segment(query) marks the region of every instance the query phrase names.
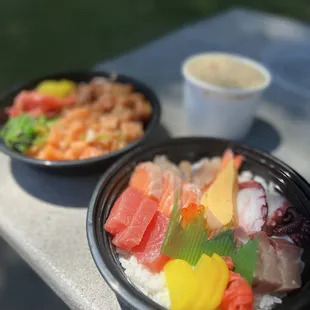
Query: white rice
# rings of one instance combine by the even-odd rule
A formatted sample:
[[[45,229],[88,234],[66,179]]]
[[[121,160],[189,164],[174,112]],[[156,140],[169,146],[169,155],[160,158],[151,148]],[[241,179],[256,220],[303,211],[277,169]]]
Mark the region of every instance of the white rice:
[[[168,309],[170,308],[170,303],[169,292],[165,282],[165,278],[163,272],[157,274],[150,272],[148,268],[144,267],[144,265],[138,262],[135,256],[121,250],[117,249],[119,256],[119,260],[128,278],[138,289],[157,303]],[[255,294],[254,310],[272,310],[277,304],[281,304],[282,302],[283,295]],[[275,194],[277,193],[275,185],[272,181],[268,183],[261,177],[255,176],[249,171],[242,171],[238,178],[238,182],[243,182],[253,180],[261,184],[267,192]],[[202,161],[196,164],[196,168],[202,162]]]
[[[170,308],[170,301],[169,292],[165,282],[165,278],[163,272],[155,274],[151,272],[142,264],[138,262],[134,255],[124,256],[123,254],[119,254],[119,259],[121,264],[124,269],[127,276],[134,285],[146,295],[159,304],[168,309]]]
[[[149,271],[148,269],[138,262],[134,255],[127,255],[119,252],[119,259],[121,264],[125,271],[125,273],[129,279],[138,289],[157,303],[164,307],[168,309],[170,308],[170,303],[169,292],[167,287],[165,283],[165,278],[163,272],[156,274]],[[278,295],[274,296],[267,294],[264,295],[258,294],[255,295],[254,308],[256,310],[270,310],[278,304],[281,304],[283,296]]]

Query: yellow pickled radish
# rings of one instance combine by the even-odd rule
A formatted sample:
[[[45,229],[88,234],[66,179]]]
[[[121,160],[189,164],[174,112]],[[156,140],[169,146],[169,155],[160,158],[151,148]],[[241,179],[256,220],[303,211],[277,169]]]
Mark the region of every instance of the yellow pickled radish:
[[[67,96],[71,94],[76,87],[75,83],[71,81],[63,79],[58,81],[54,80],[47,80],[43,81],[37,86],[35,90],[42,94],[49,95],[62,98]]]
[[[203,254],[199,260],[194,270],[195,275],[197,278],[200,289],[200,293],[197,298],[195,310],[214,310],[218,308],[221,303],[224,292],[227,286],[229,274],[228,268],[224,260],[219,256],[215,254],[211,257]]]
[[[194,270],[195,276],[197,277],[200,289],[200,293],[197,298],[196,305],[197,305],[195,309],[200,310],[214,310],[210,302],[215,292],[218,279],[218,273],[217,266],[213,259],[207,255],[203,254],[199,260]]]
[[[179,259],[175,259],[167,263],[164,268],[164,272],[167,285],[169,292],[171,304],[171,310],[183,310],[196,309],[195,304],[200,290],[197,278],[194,273],[192,266],[185,261]]]
[[[229,280],[229,271],[226,263],[218,254],[214,253],[212,256],[212,260],[215,266],[215,267],[218,271],[218,277],[216,283],[216,291],[213,295],[211,301],[212,306],[215,309],[220,305]]]

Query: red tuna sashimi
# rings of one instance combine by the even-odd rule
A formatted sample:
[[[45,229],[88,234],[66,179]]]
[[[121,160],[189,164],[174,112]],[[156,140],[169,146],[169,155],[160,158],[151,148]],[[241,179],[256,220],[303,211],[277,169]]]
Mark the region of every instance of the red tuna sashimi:
[[[168,262],[170,258],[160,253],[161,247],[165,237],[167,230],[169,222],[169,218],[165,215],[159,212],[156,212],[142,239],[141,243],[136,247],[132,249],[132,251],[139,262],[143,264],[147,267],[154,272],[159,272],[163,269],[164,265]]]
[[[170,171],[165,171],[163,175],[163,193],[159,204],[159,208],[158,210],[164,214],[169,217],[173,207],[175,196],[176,193],[181,194],[181,187],[182,183],[181,178],[177,176],[173,173]]]
[[[189,183],[185,182],[182,184],[181,195],[181,208],[187,207],[191,204],[194,204],[199,205],[202,194],[201,191],[198,186],[192,183]]]
[[[123,231],[127,227],[129,226],[134,216],[139,205],[144,197],[142,193],[136,189],[132,187],[128,187],[121,195],[117,200],[114,205],[106,222],[104,226],[105,230],[114,235],[115,235]]]
[[[158,208],[158,203],[153,200],[149,198],[145,197],[140,203],[131,222],[129,226],[127,227],[121,232],[114,237],[113,242],[114,245],[124,250],[130,251],[134,247],[140,244],[141,241],[146,230]]]
[[[160,167],[151,162],[145,162],[137,165],[131,177],[130,182],[130,186],[131,186],[139,190],[146,195],[150,197],[155,198],[158,202],[161,198],[163,189],[163,184],[162,173]]]

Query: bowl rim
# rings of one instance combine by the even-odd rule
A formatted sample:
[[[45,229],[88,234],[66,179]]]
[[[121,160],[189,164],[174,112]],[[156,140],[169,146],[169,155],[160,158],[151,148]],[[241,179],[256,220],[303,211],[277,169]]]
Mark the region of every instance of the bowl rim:
[[[302,176],[289,166],[277,158],[267,152],[250,147],[241,143],[237,143],[230,140],[210,137],[182,137],[180,138],[170,138],[164,142],[153,144],[149,146],[142,146],[127,154],[118,160],[106,170],[99,180],[95,188],[91,198],[87,212],[86,221],[86,231],[88,243],[93,259],[100,273],[110,288],[111,288],[118,298],[125,302],[134,309],[167,309],[159,305],[156,307],[151,305],[150,302],[155,304],[150,298],[146,296],[146,300],[139,299],[137,294],[132,294],[127,288],[120,285],[118,280],[114,277],[102,256],[99,249],[96,234],[96,224],[99,219],[93,219],[94,213],[97,209],[98,202],[101,196],[100,192],[104,184],[111,177],[113,178],[114,173],[126,164],[144,151],[150,151],[158,147],[162,147],[177,143],[186,143],[195,141],[203,143],[210,143],[218,141],[222,142],[237,149],[243,150],[245,153],[250,152],[257,157],[262,164],[268,162],[269,168],[279,165],[283,170],[282,172],[289,178],[295,177],[294,183],[297,183],[303,193],[310,202],[310,185]],[[148,298],[151,301],[147,302]],[[310,218],[310,213],[308,215]]]
[[[134,88],[139,88],[141,93],[143,94],[150,103],[152,107],[152,113],[146,129],[142,137],[119,150],[115,151],[99,156],[86,159],[62,161],[53,161],[36,159],[22,154],[8,148],[1,139],[0,142],[0,151],[12,158],[32,165],[50,168],[66,168],[92,165],[107,160],[112,159],[135,148],[147,140],[154,130],[159,125],[162,112],[160,101],[157,95],[149,86],[138,80],[127,75],[101,70],[81,70],[79,71],[66,71],[53,73],[32,79],[24,83],[20,83],[12,87],[0,95],[0,104],[6,101],[8,97],[12,96],[25,89],[29,89],[29,85],[37,84],[41,81],[49,79],[64,79],[68,76],[85,76],[85,80],[88,76],[90,79],[96,77],[116,78],[114,80],[124,83],[128,83],[134,86]]]
[[[245,95],[252,94],[263,91],[269,87],[272,81],[272,76],[270,70],[265,66],[261,63],[251,58],[239,54],[224,52],[211,51],[209,52],[199,53],[190,56],[183,61],[181,70],[184,78],[196,86],[205,90],[212,91],[216,93],[228,95]],[[263,75],[264,81],[259,85],[255,87],[242,89],[240,88],[229,88],[206,82],[207,81],[202,81],[196,77],[190,72],[188,68],[189,64],[199,59],[212,57],[214,56],[219,56],[228,58],[237,61],[238,63],[247,65]]]

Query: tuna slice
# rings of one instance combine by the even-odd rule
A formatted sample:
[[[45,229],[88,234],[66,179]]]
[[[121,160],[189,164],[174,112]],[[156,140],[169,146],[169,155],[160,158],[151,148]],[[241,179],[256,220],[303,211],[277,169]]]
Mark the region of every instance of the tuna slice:
[[[182,183],[180,178],[170,171],[169,170],[164,172],[163,177],[164,181],[163,182],[163,194],[159,204],[159,208],[158,210],[163,213],[167,216],[170,216],[171,211],[173,207],[174,202],[176,193],[181,194],[181,187]]]
[[[169,218],[160,212],[156,212],[142,239],[141,244],[131,250],[139,262],[143,264],[147,267],[154,272],[160,272],[168,261],[170,258],[162,254],[161,254],[160,250],[165,237],[169,222]]]
[[[275,249],[278,260],[278,267],[280,271],[281,275],[282,282],[280,288],[277,289],[277,292],[289,292],[300,287],[301,287],[301,275],[300,277],[301,271],[301,249],[294,244],[286,240],[270,238],[271,243]]]
[[[162,173],[160,167],[156,165],[151,162],[143,162],[145,163],[138,164],[134,172],[131,177],[130,182],[130,186],[131,186],[139,190],[146,195],[154,198],[159,201],[162,195],[163,185]]]
[[[267,235],[265,232],[261,232],[256,235],[258,239],[259,243],[258,248],[258,255],[257,266],[254,274],[253,283],[253,287],[256,293],[269,293],[274,291],[278,289],[282,284],[280,271],[278,267],[278,261],[277,256],[275,250],[271,244]]]
[[[156,211],[158,207],[158,203],[151,199],[145,197],[139,204],[137,208],[134,216],[129,226],[125,228],[122,232],[116,235],[113,240],[113,244],[118,247],[124,250],[130,251],[134,247],[140,244],[142,238]]]
[[[104,229],[113,235],[115,235],[123,231],[127,227],[129,226],[134,216],[139,205],[143,199],[143,195],[136,189],[132,187],[128,187],[121,195],[117,200],[114,205],[106,222],[104,226]]]
[[[185,182],[187,183],[183,183],[181,187],[181,208],[186,207],[188,207],[190,204],[194,204],[199,205],[202,194],[201,191],[195,184]]]
[[[266,194],[264,188],[258,183],[252,180],[245,182],[239,184],[239,191],[237,197],[237,212],[238,224],[245,229],[246,232],[249,233],[257,232],[261,231],[263,226],[265,223],[268,211],[266,199]]]
[[[265,294],[265,293],[280,292],[282,293],[291,291],[300,287],[301,285],[301,249],[288,241],[281,239],[269,238],[265,232],[261,232],[256,235],[259,241],[258,254],[258,261],[256,270],[254,275],[253,286],[255,292]]]

